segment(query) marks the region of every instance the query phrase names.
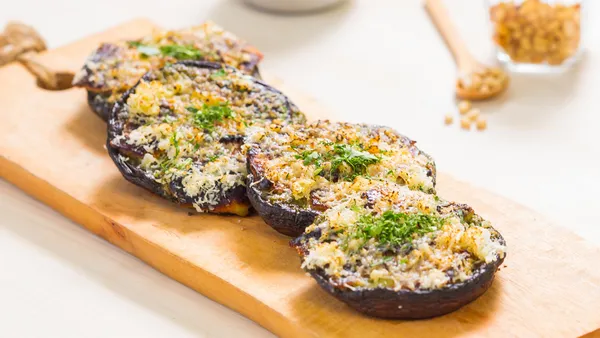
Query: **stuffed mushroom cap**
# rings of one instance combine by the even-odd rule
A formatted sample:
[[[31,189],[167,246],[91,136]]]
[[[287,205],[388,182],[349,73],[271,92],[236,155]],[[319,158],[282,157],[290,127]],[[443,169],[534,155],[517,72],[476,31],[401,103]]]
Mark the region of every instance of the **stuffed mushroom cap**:
[[[356,191],[358,178],[365,177],[391,182],[406,186],[410,189],[431,193],[435,193],[435,164],[431,157],[416,147],[414,141],[388,127],[321,120],[304,125],[269,125],[264,128],[252,128],[248,131],[246,140],[247,146],[249,174],[249,197],[254,207],[268,224],[280,232],[292,236],[298,236],[311,224],[316,215],[344,200],[348,195]]]
[[[257,66],[263,56],[257,49],[212,22],[206,22],[200,25],[179,30],[157,30],[150,35],[137,40],[101,44],[88,58],[82,68],[76,75],[73,81],[74,86],[81,87],[88,90],[88,102],[93,111],[105,120],[107,120],[113,106],[128,89],[135,85],[144,74],[151,69],[157,69],[169,63],[173,63],[183,60],[196,60],[222,63],[238,69],[247,74],[258,77],[258,70]]]
[[[304,234],[293,242],[302,258],[302,267],[328,292],[357,310],[372,316],[401,319],[414,319],[438,316],[455,310],[479,297],[490,287],[497,269],[506,256],[506,244],[500,233],[468,206],[447,201],[435,195],[414,191],[390,182],[378,182],[374,184],[365,179],[361,179],[366,189],[320,215]]]
[[[240,150],[247,128],[274,123],[299,123],[304,121],[304,116],[284,94],[254,78],[235,69],[215,63],[194,61],[183,61],[148,73],[131,89],[123,97],[114,110],[109,121],[107,148],[111,157],[126,179],[172,201],[194,208],[200,212],[247,214],[249,205],[246,195],[246,159]]]

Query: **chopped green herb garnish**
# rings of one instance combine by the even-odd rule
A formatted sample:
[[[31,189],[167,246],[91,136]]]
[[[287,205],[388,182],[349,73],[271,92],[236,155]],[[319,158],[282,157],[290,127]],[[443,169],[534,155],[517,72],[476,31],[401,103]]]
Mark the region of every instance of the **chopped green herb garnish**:
[[[170,56],[177,59],[190,59],[197,60],[202,58],[202,52],[194,47],[193,46],[171,45],[166,45],[158,47],[143,44],[138,41],[128,41],[129,46],[134,47],[140,52],[143,57],[153,56],[162,54],[164,56]]]
[[[364,150],[364,145],[357,139],[355,140],[353,140],[349,142],[349,145],[353,146],[362,150]]]
[[[307,150],[297,154],[295,156],[296,159],[302,159],[304,165],[308,165],[313,164],[317,167],[316,168],[314,172],[314,176],[316,176],[320,174],[323,170],[322,164],[323,158],[321,154],[315,151],[311,150]],[[291,149],[297,150],[293,145]]]
[[[354,179],[357,175],[365,175],[368,165],[379,162],[381,158],[366,151],[355,148],[362,146],[356,142],[354,146],[343,144],[336,144],[325,141],[321,141],[322,144],[329,145],[333,145],[333,149],[323,155],[311,149],[299,152],[295,145],[290,146],[295,151],[299,153],[295,155],[295,159],[302,159],[304,165],[314,164],[317,168],[315,171],[315,176],[320,174],[324,170],[323,161],[331,161],[330,178],[332,173],[337,172],[343,179],[350,180]]]
[[[217,71],[210,75],[210,78],[214,80],[215,79],[219,79],[225,77],[227,75],[227,71],[226,73],[225,69],[222,68],[218,70]]]
[[[355,212],[360,212],[362,210],[356,203],[354,204],[350,207],[350,211],[351,210]]]
[[[296,159],[301,159],[303,160],[303,164],[306,165],[314,164],[318,167],[321,163],[322,159],[322,155],[315,151],[311,150],[306,150],[308,151],[303,151],[303,152],[296,155],[295,156]]]
[[[330,155],[331,159],[331,171],[334,172],[336,171],[342,174],[343,178],[350,180],[354,179],[357,175],[364,175],[368,166],[379,162],[381,158],[363,150],[359,150],[349,145],[343,144],[334,144],[333,154]],[[350,173],[344,173],[341,169],[346,166],[350,168]]]
[[[157,48],[149,46],[140,46],[138,47],[137,48],[139,52],[140,52],[142,56],[147,57],[156,55],[160,54],[160,52]]]
[[[179,145],[179,141],[177,137],[177,132],[175,131],[172,135],[170,141],[170,142],[174,147],[176,151],[174,158],[176,158],[178,157],[180,152]]]
[[[226,118],[231,118],[235,117],[235,112],[230,108],[228,101],[223,103],[213,104],[212,105],[204,104],[201,109],[193,107],[186,107],[186,111],[187,110],[192,113],[192,118],[194,123],[199,127],[206,130],[211,131],[214,129],[214,124]]]
[[[420,213],[416,214],[397,213],[392,211],[386,211],[380,216],[365,215],[361,216],[356,224],[353,237],[358,238],[363,238],[365,241],[374,238],[381,244],[390,244],[394,245],[403,244],[412,240],[414,235],[422,235],[436,230],[443,224],[443,220],[437,217]]]
[[[192,59],[197,60],[202,58],[202,54],[201,51],[192,46],[172,45],[159,46],[160,54],[161,52],[165,56],[169,56],[173,57],[177,59]]]
[[[176,169],[182,170],[186,168],[186,167],[192,163],[192,159],[190,158],[185,158],[180,164],[176,166],[178,168]]]
[[[158,48],[151,46],[142,44],[141,42],[137,41],[130,41],[128,42],[129,46],[134,47],[138,50],[143,57],[147,57],[161,54],[161,52]]]
[[[179,170],[183,170],[193,162],[192,158],[187,158],[178,164],[176,164],[176,158],[172,159],[164,158],[160,163],[160,170],[159,172],[161,176],[164,176],[171,168],[175,168]]]
[[[161,167],[160,174],[163,175],[167,172],[167,171],[173,167],[174,167],[174,161],[167,158],[168,159],[164,159],[160,164],[160,169]]]
[[[394,170],[392,169],[391,169],[387,172],[387,176],[394,176],[395,174]]]
[[[215,154],[215,155],[210,156],[207,158],[207,162],[212,162],[219,158],[219,155]]]

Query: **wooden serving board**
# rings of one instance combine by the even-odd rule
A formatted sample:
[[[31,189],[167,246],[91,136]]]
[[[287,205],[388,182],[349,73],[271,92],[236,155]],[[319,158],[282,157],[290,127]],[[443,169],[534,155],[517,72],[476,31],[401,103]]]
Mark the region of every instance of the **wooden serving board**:
[[[470,204],[481,214],[492,221],[508,242],[508,256],[491,289],[478,300],[454,313],[430,320],[412,321],[395,321],[374,319],[358,314],[320,289],[314,281],[302,273],[297,255],[288,245],[288,238],[278,234],[255,216],[246,218],[208,215],[189,216],[187,212],[125,181],[107,155],[104,146],[106,136],[104,123],[89,111],[84,90],[48,91],[37,88],[35,79],[20,64],[12,64],[0,69],[1,88],[0,93],[0,176],[117,246],[136,256],[170,277],[239,312],[280,336],[296,337],[315,336],[364,337],[378,336],[429,337],[467,336],[522,337],[576,337],[600,329],[600,250],[566,230],[552,225],[524,207],[441,174],[439,178],[439,191],[448,198]],[[138,37],[149,33],[154,26],[150,21],[137,20],[41,55],[40,62],[75,71],[99,42]],[[312,118],[327,117],[311,99],[291,93],[292,99]],[[285,84],[267,76],[267,80],[289,94]]]

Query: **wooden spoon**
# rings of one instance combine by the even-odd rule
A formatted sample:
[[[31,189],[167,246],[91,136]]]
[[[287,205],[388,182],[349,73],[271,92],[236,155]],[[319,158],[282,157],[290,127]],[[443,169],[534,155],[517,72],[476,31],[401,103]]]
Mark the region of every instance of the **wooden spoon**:
[[[501,69],[497,67],[491,67],[484,65],[475,59],[468,50],[465,44],[458,34],[453,24],[450,19],[446,9],[440,0],[425,0],[425,6],[432,20],[445,41],[454,58],[458,68],[459,75],[456,82],[456,94],[458,98],[469,100],[482,100],[494,97],[502,92],[507,88],[509,80],[507,74]]]

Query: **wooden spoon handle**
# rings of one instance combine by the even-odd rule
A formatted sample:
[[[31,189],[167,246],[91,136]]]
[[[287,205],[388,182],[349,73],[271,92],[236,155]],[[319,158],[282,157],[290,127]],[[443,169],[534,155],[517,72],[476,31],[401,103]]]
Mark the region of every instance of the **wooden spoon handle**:
[[[476,63],[475,59],[469,52],[466,45],[459,35],[448,14],[447,10],[440,0],[425,0],[425,7],[439,32],[443,37],[457,64],[459,69],[467,68]]]

